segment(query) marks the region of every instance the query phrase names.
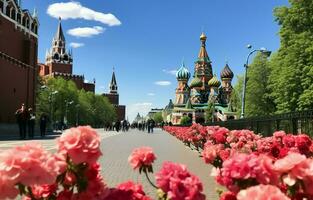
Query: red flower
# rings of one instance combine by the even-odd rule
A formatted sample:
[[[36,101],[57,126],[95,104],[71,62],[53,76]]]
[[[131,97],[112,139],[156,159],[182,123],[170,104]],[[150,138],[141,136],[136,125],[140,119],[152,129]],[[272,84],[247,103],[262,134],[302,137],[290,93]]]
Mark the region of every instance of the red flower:
[[[131,165],[133,168],[134,169],[138,168],[151,166],[154,161],[156,158],[155,153],[154,155],[153,151],[151,147],[142,147],[134,149],[130,156],[129,156],[128,160]]]

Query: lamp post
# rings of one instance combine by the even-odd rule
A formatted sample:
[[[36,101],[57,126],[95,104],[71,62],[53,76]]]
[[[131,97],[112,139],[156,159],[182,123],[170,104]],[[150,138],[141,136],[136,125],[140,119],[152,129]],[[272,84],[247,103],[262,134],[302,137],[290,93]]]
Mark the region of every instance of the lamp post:
[[[80,125],[79,124],[79,110],[80,106],[78,103],[76,106],[76,126]]]
[[[70,101],[66,100],[65,102],[66,104],[65,113],[64,122],[67,127],[67,118],[68,110],[68,106],[74,103],[74,101]]]
[[[54,118],[53,114],[54,116],[53,107],[54,103],[53,99],[54,95],[55,95],[59,92],[56,90],[54,91],[52,91],[49,96],[50,98],[50,113],[51,121],[52,131],[54,127],[53,128],[54,124]]]
[[[245,100],[247,80],[247,72],[249,64],[249,59],[252,54],[256,52],[259,52],[263,54],[268,57],[271,55],[271,51],[269,51],[264,48],[259,48],[261,49],[257,49],[251,50],[247,57],[245,65],[244,64],[245,70],[244,81],[242,95],[242,100],[241,113],[241,117],[239,118],[244,118],[245,112]],[[253,47],[251,45],[247,45],[247,48],[250,49]]]

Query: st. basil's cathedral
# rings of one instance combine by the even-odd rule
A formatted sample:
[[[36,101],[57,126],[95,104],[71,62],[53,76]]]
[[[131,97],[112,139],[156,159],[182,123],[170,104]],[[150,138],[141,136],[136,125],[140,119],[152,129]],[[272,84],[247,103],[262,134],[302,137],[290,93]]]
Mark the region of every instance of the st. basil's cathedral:
[[[221,83],[215,74],[213,74],[211,61],[206,50],[206,36],[203,32],[200,37],[201,45],[197,60],[195,62],[193,78],[189,84],[188,84],[191,74],[183,63],[181,67],[177,70],[176,76],[178,83],[175,94],[175,99],[174,104],[171,99],[169,103],[165,108],[163,112],[163,116],[167,122],[171,122],[173,124],[180,124],[182,117],[187,116],[191,119],[193,123],[204,123],[206,118],[206,114],[210,114],[214,121],[224,121],[237,118],[233,110],[231,104],[231,95],[233,88],[231,84],[234,75],[227,63],[220,74],[221,78]],[[213,106],[212,113],[207,113],[208,107]]]

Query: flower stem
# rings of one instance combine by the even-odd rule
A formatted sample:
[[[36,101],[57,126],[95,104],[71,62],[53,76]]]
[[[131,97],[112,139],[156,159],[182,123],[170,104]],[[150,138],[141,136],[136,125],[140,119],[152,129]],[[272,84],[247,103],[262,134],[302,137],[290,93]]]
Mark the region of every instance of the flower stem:
[[[159,189],[150,179],[147,172],[145,170],[144,172],[148,181],[155,189]]]

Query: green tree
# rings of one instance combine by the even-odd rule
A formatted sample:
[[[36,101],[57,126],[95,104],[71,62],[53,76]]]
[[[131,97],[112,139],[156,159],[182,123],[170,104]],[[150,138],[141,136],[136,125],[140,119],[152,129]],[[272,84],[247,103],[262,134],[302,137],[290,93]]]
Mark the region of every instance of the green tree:
[[[268,86],[269,82],[268,78],[270,74],[270,68],[268,62],[267,56],[259,52],[254,59],[251,65],[249,65],[248,70],[246,90],[245,109],[245,117],[258,116],[263,116],[268,115],[275,112],[275,105],[271,97],[271,92]],[[233,94],[236,95],[236,92]]]
[[[212,120],[213,105],[213,103],[212,102],[208,102],[208,106],[205,111],[205,118],[206,122],[211,122]]]
[[[272,71],[270,77],[270,88],[272,91],[271,95],[277,105],[277,112],[285,112],[299,110],[308,109],[313,107],[313,38],[313,1],[305,0],[300,1],[298,0],[289,0],[291,6],[287,7],[282,7],[276,8],[274,12],[277,21],[280,26],[280,30],[279,35],[280,35],[281,45],[278,51],[271,60],[270,65]]]
[[[181,119],[180,125],[190,125],[191,123],[191,118],[187,116],[183,116]]]
[[[235,84],[231,94],[230,100],[231,104],[231,106],[236,113],[237,117],[239,117],[241,113],[242,94],[243,84],[243,79],[244,79],[243,75],[237,75],[237,80],[236,84]]]
[[[153,115],[153,119],[157,125],[158,124],[161,123],[163,121],[162,112],[158,112]]]
[[[58,121],[61,122],[66,118],[68,123],[67,124],[71,126],[78,124],[83,125],[101,126],[105,123],[110,123],[116,120],[116,111],[113,105],[109,103],[108,98],[101,95],[97,95],[91,92],[87,92],[83,90],[78,90],[74,82],[72,81],[68,81],[62,78],[50,78],[45,80],[45,84],[40,87],[41,88],[37,94],[37,113],[39,117],[43,112],[50,116],[50,120],[52,117],[54,122]]]

